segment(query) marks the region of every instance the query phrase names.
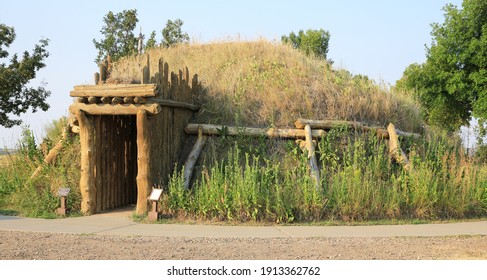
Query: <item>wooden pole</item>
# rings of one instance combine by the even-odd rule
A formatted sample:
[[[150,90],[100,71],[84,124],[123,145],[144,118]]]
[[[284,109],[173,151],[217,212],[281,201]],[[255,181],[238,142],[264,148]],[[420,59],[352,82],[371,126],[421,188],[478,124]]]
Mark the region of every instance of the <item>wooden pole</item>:
[[[79,122],[80,132],[81,156],[81,165],[80,188],[82,198],[81,205],[81,212],[87,215],[94,214],[96,209],[96,201],[94,200],[96,193],[94,189],[95,184],[94,171],[94,162],[93,158],[95,149],[94,145],[93,130],[94,129],[92,117],[87,115],[81,110],[79,110],[76,115]]]
[[[360,122],[351,121],[335,120],[318,120],[302,119],[298,119],[295,123],[295,127],[301,129],[305,127],[305,125],[309,125],[313,129],[320,129],[329,130],[337,126],[345,126],[357,130],[368,131],[372,131],[376,132],[378,136],[382,138],[389,139],[389,135],[388,131],[380,127],[373,127],[367,126]],[[396,129],[396,135],[403,137],[407,137],[420,138],[421,136],[416,133],[406,132]]]
[[[141,215],[146,213],[148,208],[147,202],[147,198],[149,194],[151,180],[150,175],[150,168],[149,164],[150,158],[150,147],[149,130],[151,129],[149,126],[148,112],[144,110],[140,110],[136,115],[137,131],[137,148],[138,156],[137,160],[138,166],[138,172],[136,180],[137,182],[137,197],[136,214]]]
[[[158,114],[161,110],[161,106],[158,104],[147,104],[149,105],[141,104],[118,104],[114,105],[110,104],[89,104],[75,103],[69,106],[69,112],[75,112],[78,110],[82,110],[92,115],[136,115],[139,110],[143,110],[147,111],[152,114]]]
[[[107,72],[107,62],[105,59],[99,66],[99,73],[100,77],[99,79],[99,83],[102,84],[106,81],[108,73]]]
[[[104,96],[100,98],[101,102],[104,104],[109,104],[111,102],[112,98],[107,96]]]
[[[110,118],[107,116],[101,116],[102,120],[103,139],[102,137],[103,144],[102,163],[103,165],[104,175],[102,179],[103,184],[103,188],[102,192],[103,192],[102,198],[103,204],[102,210],[109,209],[109,200],[110,196],[109,189],[110,184],[109,175],[110,174],[109,169],[111,160],[108,152],[109,148],[109,144],[110,134],[109,134],[111,126],[110,122]]]
[[[95,145],[96,149],[95,160],[95,171],[96,205],[96,212],[98,213],[102,211],[102,190],[103,192],[102,183],[102,163],[101,156],[104,151],[101,147],[102,147],[102,142],[101,137],[102,133],[101,129],[101,116],[94,116],[95,120],[94,122],[95,128]]]
[[[264,136],[271,138],[305,138],[305,134],[304,130],[300,129],[277,129],[273,128],[269,129],[263,128],[237,127],[217,125],[205,124],[199,124],[189,123],[185,128],[185,132],[189,134],[197,134],[200,126],[204,135],[223,135],[232,136],[241,135],[257,137]],[[312,130],[311,134],[313,138],[317,138],[324,137],[326,133],[324,130]]]
[[[389,152],[390,156],[394,158],[398,163],[402,165],[405,170],[409,171],[410,169],[410,164],[408,159],[403,150],[401,149],[395,127],[392,123],[390,123],[387,128],[389,135]]]
[[[146,55],[146,64],[143,69],[142,72],[142,84],[149,84],[150,82],[150,60],[149,55]]]
[[[207,138],[207,136],[202,134],[202,129],[200,128],[198,132],[198,136],[197,140],[186,161],[184,165],[184,187],[185,189],[189,189],[190,183],[194,168],[205,145]]]
[[[306,125],[305,128],[306,150],[307,148],[311,177],[314,179],[315,183],[316,190],[319,191],[320,187],[320,175],[315,152],[315,146],[312,140],[312,135],[311,130],[312,132],[310,125]]]
[[[88,98],[86,97],[77,97],[76,99],[78,103],[86,103],[84,104],[88,103]]]
[[[46,156],[43,161],[43,164],[39,165],[31,176],[30,179],[37,177],[42,170],[43,165],[46,164],[50,164],[54,161],[61,150],[62,150],[65,139],[66,141],[67,135],[67,126],[63,128],[62,137],[60,141],[52,148]]]
[[[113,97],[112,99],[112,103],[115,104],[119,104],[123,103],[123,98],[121,97]]]
[[[158,86],[155,84],[142,84],[144,85],[136,84],[103,84],[101,85],[82,85],[74,86],[74,89],[70,93],[70,97],[87,97],[91,96],[98,97],[124,97],[129,96],[133,97],[137,96],[142,97],[154,97],[158,92]]]
[[[143,97],[136,96],[136,98],[135,96],[133,100],[134,102],[135,103],[139,104],[143,104],[147,103],[147,99]]]
[[[134,97],[130,97],[128,96],[123,98],[123,103],[127,104],[131,104],[134,103]]]
[[[169,100],[165,100],[160,98],[150,98],[145,101],[147,102],[153,102],[158,104],[164,107],[170,107],[186,109],[194,111],[198,111],[200,108],[200,106],[185,102]],[[142,103],[140,102],[135,102],[138,103]]]
[[[97,72],[95,72],[94,75],[94,84],[97,85],[100,83],[100,74]]]
[[[99,102],[101,101],[100,98],[93,96],[91,96],[87,98],[88,102],[88,103],[93,104],[101,103]]]

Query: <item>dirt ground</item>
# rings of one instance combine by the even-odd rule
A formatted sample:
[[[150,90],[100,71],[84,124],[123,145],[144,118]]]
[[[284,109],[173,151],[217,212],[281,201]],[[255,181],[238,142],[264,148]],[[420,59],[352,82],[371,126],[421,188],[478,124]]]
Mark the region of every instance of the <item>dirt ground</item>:
[[[362,238],[184,238],[162,237],[134,237],[74,234],[39,233],[0,230],[0,260],[114,260],[118,259],[129,260],[176,260],[180,259],[189,260],[209,259],[240,260],[270,259],[341,260],[368,260],[372,259],[385,260],[452,259],[480,259],[487,260],[487,236],[425,237]]]

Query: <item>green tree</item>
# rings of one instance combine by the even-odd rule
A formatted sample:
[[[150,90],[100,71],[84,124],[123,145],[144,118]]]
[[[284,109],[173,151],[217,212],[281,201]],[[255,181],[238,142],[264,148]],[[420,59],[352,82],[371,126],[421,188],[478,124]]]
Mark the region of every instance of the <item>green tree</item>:
[[[162,45],[165,47],[170,47],[170,46],[182,43],[189,42],[190,39],[188,34],[182,31],[182,26],[184,22],[180,19],[176,19],[175,21],[168,20],[165,27],[163,28],[162,33],[163,38],[162,41]]]
[[[324,29],[316,30],[309,29],[305,32],[302,30],[300,30],[297,35],[293,32],[290,33],[289,36],[284,35],[281,37],[281,41],[286,44],[289,44],[295,48],[303,51],[307,55],[313,54],[324,59],[328,58],[327,57],[330,35],[328,31],[322,30]]]
[[[149,37],[149,38],[146,43],[145,46],[145,50],[156,47],[157,42],[156,41],[156,33],[157,32],[153,31],[152,32]]]
[[[467,124],[472,116],[479,118],[483,123],[487,118],[487,0],[464,0],[462,4],[462,10],[451,4],[444,6],[445,17],[444,23],[440,24],[436,23],[432,24],[432,41],[431,46],[426,48],[426,62],[422,64],[412,64],[406,68],[402,78],[396,83],[396,87],[412,90],[417,98],[426,110],[426,115],[429,122],[443,127],[451,131],[458,129],[462,125]]]
[[[20,60],[16,53],[11,57],[9,65],[0,61],[0,126],[9,127],[23,123],[18,119],[11,119],[11,115],[20,116],[18,115],[25,113],[30,107],[34,113],[39,108],[45,111],[50,107],[45,101],[51,92],[40,86],[36,88],[27,86],[30,81],[36,77],[36,73],[45,66],[44,61],[49,55],[46,49],[48,43],[48,39],[42,39],[35,46],[31,54],[25,50]],[[0,23],[0,59],[7,59],[10,53],[6,50],[14,41],[16,36],[14,28]]]
[[[132,9],[130,10],[125,10],[116,14],[110,11],[103,19],[104,25],[100,31],[104,38],[99,41],[93,38],[93,42],[98,52],[95,62],[99,63],[109,55],[111,56],[112,61],[116,61],[125,56],[132,55],[137,53],[138,37],[133,33],[138,22],[137,13],[137,9]]]

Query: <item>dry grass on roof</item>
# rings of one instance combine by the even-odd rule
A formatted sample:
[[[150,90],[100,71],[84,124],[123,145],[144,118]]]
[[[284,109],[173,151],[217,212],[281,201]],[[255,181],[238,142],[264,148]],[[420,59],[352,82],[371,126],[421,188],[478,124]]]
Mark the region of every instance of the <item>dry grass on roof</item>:
[[[198,74],[204,90],[198,100],[203,106],[197,117],[198,121],[206,123],[236,125],[290,127],[297,118],[357,120],[370,124],[386,126],[390,122],[395,123],[397,128],[408,131],[419,131],[422,120],[419,107],[407,94],[393,93],[385,86],[369,80],[361,76],[354,76],[345,70],[335,69],[321,59],[306,56],[301,52],[281,43],[260,40],[253,42],[232,41],[203,44],[185,44],[167,48],[157,48],[147,51],[151,61],[151,73],[157,72],[158,59],[162,57],[173,72],[188,66],[190,74]],[[113,66],[111,79],[117,81],[132,82],[140,80],[141,72],[146,60],[146,56],[135,56],[121,60]]]

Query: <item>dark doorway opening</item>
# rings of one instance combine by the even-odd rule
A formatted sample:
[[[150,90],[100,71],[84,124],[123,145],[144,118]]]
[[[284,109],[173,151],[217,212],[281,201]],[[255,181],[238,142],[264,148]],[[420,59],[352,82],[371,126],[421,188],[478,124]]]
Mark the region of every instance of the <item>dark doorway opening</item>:
[[[137,138],[136,115],[96,115],[94,118],[94,138],[96,150],[95,153],[95,166],[94,171],[96,194],[96,213],[115,208],[136,204],[137,200],[137,185],[136,181],[137,173]]]

